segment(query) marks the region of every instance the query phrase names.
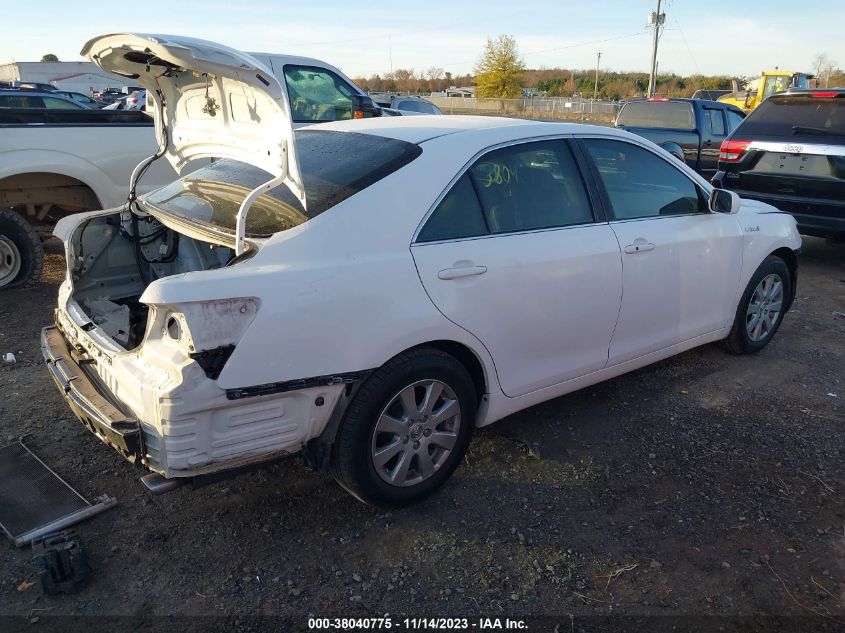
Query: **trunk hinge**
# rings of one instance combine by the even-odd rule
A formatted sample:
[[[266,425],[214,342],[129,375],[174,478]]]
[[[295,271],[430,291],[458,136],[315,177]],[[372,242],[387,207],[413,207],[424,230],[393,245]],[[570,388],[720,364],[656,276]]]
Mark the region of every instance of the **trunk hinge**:
[[[236,218],[235,251],[236,256],[242,255],[245,250],[245,227],[247,215],[251,206],[259,196],[276,187],[285,184],[299,201],[304,211],[307,207],[304,189],[290,177],[290,167],[289,162],[285,160],[285,168],[283,172],[252,190],[243,201],[238,210]],[[288,148],[284,146],[282,150],[284,154]],[[295,176],[302,180],[297,172]]]

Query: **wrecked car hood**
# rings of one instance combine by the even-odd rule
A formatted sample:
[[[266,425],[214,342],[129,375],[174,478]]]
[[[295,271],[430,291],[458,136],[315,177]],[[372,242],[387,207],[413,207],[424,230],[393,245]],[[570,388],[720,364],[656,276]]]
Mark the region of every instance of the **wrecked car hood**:
[[[236,237],[238,252],[243,250],[243,222],[249,206],[259,194],[284,182],[305,206],[305,198],[296,152],[291,111],[286,89],[266,66],[250,55],[216,43],[181,36],[123,33],[98,36],[84,44],[81,54],[106,71],[118,74],[143,85],[154,102],[156,133],[168,159],[178,172],[190,161],[201,158],[231,159],[258,167],[272,175],[271,185],[255,191],[245,199]]]

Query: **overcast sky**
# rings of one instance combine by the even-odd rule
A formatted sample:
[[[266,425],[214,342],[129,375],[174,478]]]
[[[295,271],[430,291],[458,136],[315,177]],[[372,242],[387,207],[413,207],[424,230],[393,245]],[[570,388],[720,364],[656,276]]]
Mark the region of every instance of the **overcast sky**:
[[[7,27],[0,42],[0,61],[38,61],[44,53],[55,53],[62,61],[77,60],[84,41],[97,35],[124,31],[179,34],[218,41],[238,49],[315,56],[336,65],[351,77],[389,72],[391,67],[423,70],[436,66],[456,74],[471,72],[487,37],[505,33],[515,37],[528,67],[594,68],[598,49],[602,51],[601,66],[606,69],[648,71],[652,38],[644,23],[657,0],[486,0],[482,1],[430,0],[400,2],[240,0],[154,0],[102,2],[71,0],[15,1],[4,9]],[[749,75],[774,67],[808,72],[815,54],[825,52],[840,65],[845,64],[845,0],[663,0],[666,24],[659,48],[660,72]]]

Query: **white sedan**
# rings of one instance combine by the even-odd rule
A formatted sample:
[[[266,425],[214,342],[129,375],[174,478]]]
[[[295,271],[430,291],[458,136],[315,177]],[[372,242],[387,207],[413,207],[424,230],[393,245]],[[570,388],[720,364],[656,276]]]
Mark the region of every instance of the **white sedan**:
[[[441,485],[461,462],[474,427],[706,343],[722,341],[735,353],[757,352],[771,341],[795,295],[799,238],[793,217],[712,186],[645,139],[610,128],[479,117],[388,117],[326,124],[293,132],[285,91],[258,60],[216,44],[174,39],[113,40],[91,45],[91,57],[107,70],[136,75],[155,95],[161,154],[178,167],[199,156],[224,157],[121,208],[68,217],[55,230],[67,246],[68,273],[60,291],[55,325],[44,330],[41,343],[51,372],[74,412],[97,436],[155,474],[149,485],[197,479],[301,451],[314,467],[331,466],[340,484],[360,499],[383,506],[414,502]]]

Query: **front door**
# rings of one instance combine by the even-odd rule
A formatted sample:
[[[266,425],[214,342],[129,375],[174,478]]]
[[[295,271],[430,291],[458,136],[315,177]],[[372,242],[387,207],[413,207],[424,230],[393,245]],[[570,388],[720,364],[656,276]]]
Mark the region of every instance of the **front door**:
[[[608,347],[619,312],[622,286],[622,270],[616,237],[607,223],[596,221],[581,175],[566,140],[547,140],[494,149],[480,158],[453,184],[417,235],[412,251],[421,279],[433,302],[447,318],[472,333],[486,346],[493,359],[502,389],[507,396],[518,396],[604,368],[607,362]]]
[[[742,262],[743,234],[735,216],[712,213],[708,210],[704,193],[692,179],[662,157],[640,146],[622,140],[591,138],[581,141],[597,170],[612,228],[622,251],[623,273],[623,297],[619,320],[610,346],[609,365],[615,365],[725,327],[733,320]]]

